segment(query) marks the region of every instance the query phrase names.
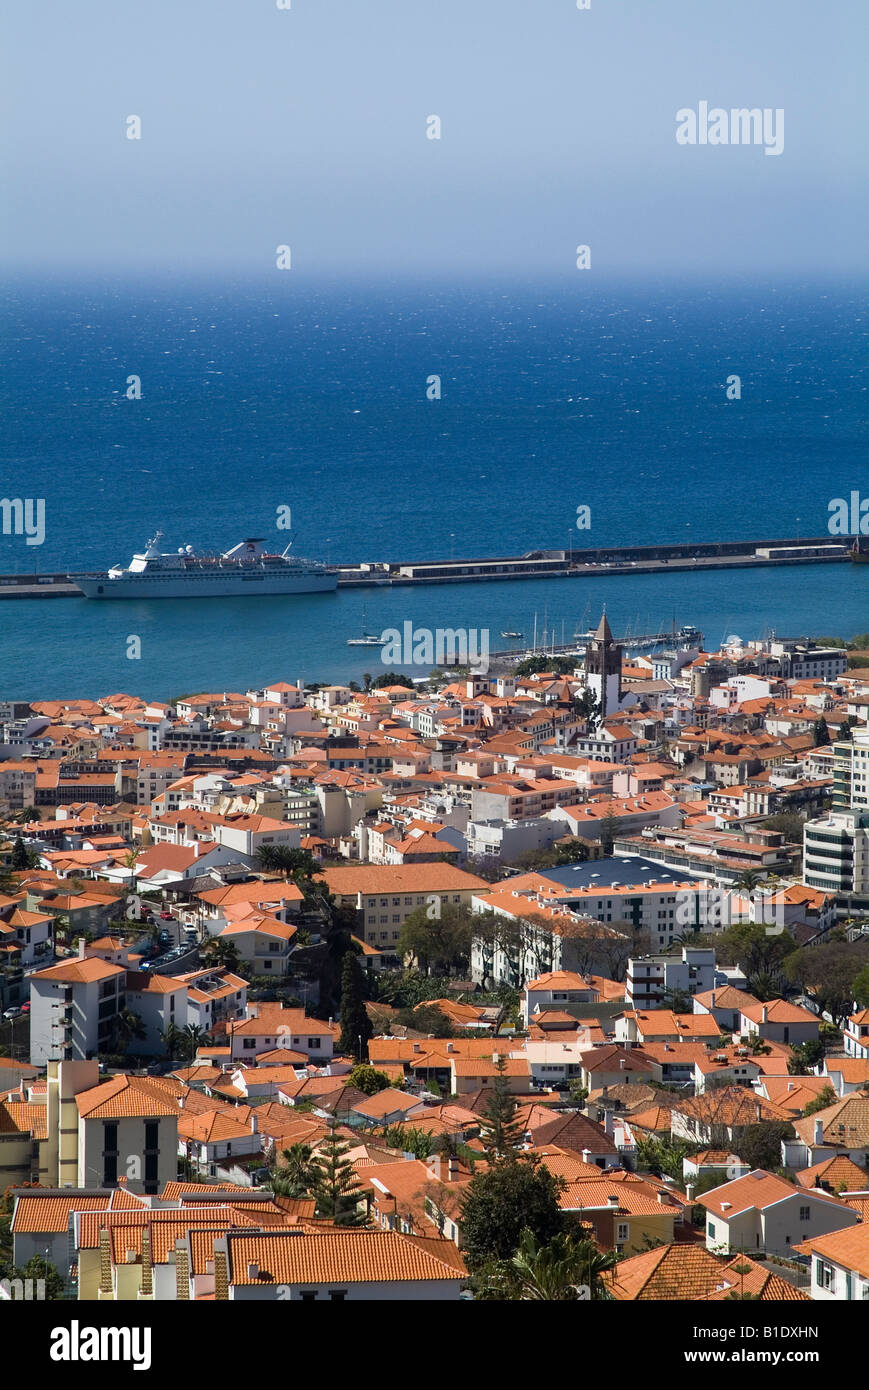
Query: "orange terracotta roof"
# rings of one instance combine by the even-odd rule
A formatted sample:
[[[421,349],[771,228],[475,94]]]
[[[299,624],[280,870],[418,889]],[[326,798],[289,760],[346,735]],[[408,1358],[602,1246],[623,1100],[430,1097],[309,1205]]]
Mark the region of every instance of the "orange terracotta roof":
[[[461,1280],[465,1275],[457,1267],[454,1254],[433,1254],[432,1249],[445,1251],[450,1242],[435,1246],[431,1240],[419,1241],[392,1231],[346,1230],[327,1230],[317,1234],[295,1233],[227,1234],[231,1281],[234,1286],[253,1286],[265,1284],[335,1284]]]
[[[84,1196],[80,1195],[58,1196],[52,1191],[50,1195],[35,1194],[17,1197],[12,1225],[14,1234],[33,1233],[62,1233],[67,1231],[70,1213],[74,1211],[104,1211],[109,1208],[110,1196]]]

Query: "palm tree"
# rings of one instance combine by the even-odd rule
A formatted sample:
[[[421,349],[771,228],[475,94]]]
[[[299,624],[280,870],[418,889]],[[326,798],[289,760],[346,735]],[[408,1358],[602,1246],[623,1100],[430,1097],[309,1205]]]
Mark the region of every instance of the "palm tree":
[[[612,1296],[607,1288],[604,1275],[615,1267],[618,1259],[614,1251],[601,1252],[590,1239],[573,1237],[565,1234],[556,1236],[547,1245],[540,1245],[530,1228],[524,1228],[517,1254],[513,1257],[512,1265],[517,1281],[519,1299],[525,1301],[576,1301],[583,1297],[592,1301],[610,1300]]]
[[[170,1021],[165,1030],[159,1034],[166,1048],[167,1054],[170,1060],[183,1055],[185,1045],[182,1031],[174,1022]]]
[[[142,1019],[138,1014],[128,1008],[124,1008],[112,1018],[110,1029],[110,1041],[109,1052],[125,1051],[127,1043],[133,1040],[143,1040],[147,1035],[147,1031]]]
[[[746,870],[739,874],[735,882],[735,887],[743,892],[751,897],[762,880],[762,875],[754,870]]]
[[[237,946],[234,941],[223,937],[215,937],[209,939],[203,947],[203,953],[210,963],[222,966],[232,972],[238,971],[241,963]]]
[[[285,1166],[277,1171],[272,1184],[273,1189],[283,1195],[294,1197],[306,1196],[313,1190],[319,1175],[319,1167],[313,1156],[313,1150],[309,1145],[298,1142],[281,1151]]]
[[[208,1037],[207,1030],[198,1025],[188,1024],[180,1033],[181,1045],[187,1053],[189,1059],[192,1063],[198,1048]]]
[[[311,879],[317,871],[317,863],[309,851],[280,845],[263,845],[257,852],[257,859],[261,867],[271,871],[277,871],[283,874],[285,878],[291,878],[296,882]]]
[[[258,866],[262,869],[268,872],[273,871],[277,868],[277,859],[278,847],[274,845],[261,845],[257,850],[255,856]]]
[[[760,970],[749,976],[747,983],[748,990],[759,1002],[763,1003],[780,998],[783,992],[781,977],[767,970]]]

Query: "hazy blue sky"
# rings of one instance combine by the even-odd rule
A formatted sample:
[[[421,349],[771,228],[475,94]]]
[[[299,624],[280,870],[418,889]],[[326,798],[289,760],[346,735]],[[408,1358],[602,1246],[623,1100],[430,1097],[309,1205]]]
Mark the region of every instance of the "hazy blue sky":
[[[300,275],[359,275],[388,271],[572,273],[576,243],[590,243],[595,270],[703,273],[852,272],[864,266],[867,214],[866,101],[869,3],[859,0],[592,0],[591,11],[578,11],[574,0],[297,0],[285,12],[272,0],[23,0],[8,11],[2,32],[4,105],[2,249],[6,265],[67,271],[74,268],[230,267],[242,273],[274,265],[274,247],[289,242]],[[756,147],[679,147],[674,113],[702,102],[785,109],[785,152],[776,159]],[[125,119],[135,113],[144,122],[141,142],[125,139]],[[442,140],[426,139],[426,116],[442,118]]]

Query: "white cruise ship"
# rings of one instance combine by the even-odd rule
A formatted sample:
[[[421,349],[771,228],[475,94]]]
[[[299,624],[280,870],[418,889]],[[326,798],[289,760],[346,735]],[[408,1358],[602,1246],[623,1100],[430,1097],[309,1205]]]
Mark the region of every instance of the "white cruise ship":
[[[245,539],[230,550],[220,555],[196,553],[192,546],[181,547],[177,552],[165,552],[158,549],[163,533],[158,531],[142,554],[135,554],[128,567],[114,566],[106,572],[71,574],[67,577],[79,587],[88,599],[139,599],[282,595],[335,591],[338,575],[317,562],[289,556],[290,545],[281,553],[266,552],[262,538]]]

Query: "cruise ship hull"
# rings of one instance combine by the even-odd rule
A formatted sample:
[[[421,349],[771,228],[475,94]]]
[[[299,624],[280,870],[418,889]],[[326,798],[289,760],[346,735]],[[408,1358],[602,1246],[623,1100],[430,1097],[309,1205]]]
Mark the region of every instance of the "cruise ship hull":
[[[125,599],[195,599],[211,597],[255,597],[303,594],[335,591],[337,587],[337,574],[304,573],[293,575],[263,572],[194,572],[183,575],[157,572],[143,575],[126,575],[112,579],[105,575],[68,575],[69,579],[79,587],[87,598],[108,600]]]

